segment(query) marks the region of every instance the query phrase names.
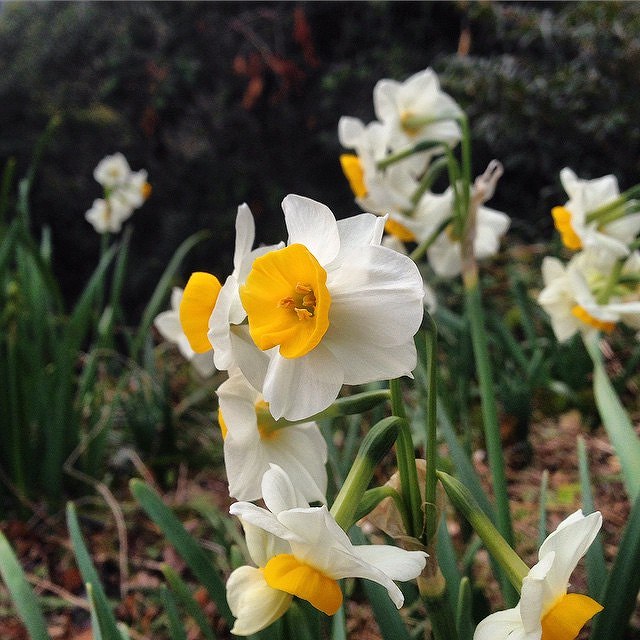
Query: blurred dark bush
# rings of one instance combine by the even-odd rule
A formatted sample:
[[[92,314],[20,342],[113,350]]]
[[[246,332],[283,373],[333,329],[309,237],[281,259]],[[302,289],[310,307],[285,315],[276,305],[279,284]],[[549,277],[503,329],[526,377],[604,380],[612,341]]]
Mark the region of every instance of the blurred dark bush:
[[[75,298],[97,260],[99,239],[82,216],[100,192],[92,177],[93,168],[104,155],[122,150],[134,170],[147,168],[153,188],[151,199],[131,218],[135,227],[126,303],[134,322],[174,249],[189,234],[204,227],[214,230],[213,238],[192,254],[184,270],[205,269],[224,276],[231,266],[233,222],[237,205],[246,200],[256,216],[259,242],[280,239],[283,231],[279,202],[291,192],[319,199],[342,217],[357,211],[338,164],[337,121],[342,114],[373,120],[372,89],[379,77],[402,79],[430,65],[440,74],[443,86],[469,112],[474,138],[474,165],[479,173],[493,156],[502,160],[507,170],[492,205],[515,217],[514,234],[525,240],[550,237],[549,208],[565,198],[558,182],[558,170],[569,164],[582,178],[616,173],[623,189],[637,182],[640,110],[637,94],[640,53],[640,5],[636,3],[286,2],[118,2],[46,3],[3,3],[0,15],[0,162],[14,156],[24,172],[39,136],[54,113],[62,115],[62,123],[43,159],[33,200],[34,229],[46,224],[52,228],[57,269],[68,298]]]

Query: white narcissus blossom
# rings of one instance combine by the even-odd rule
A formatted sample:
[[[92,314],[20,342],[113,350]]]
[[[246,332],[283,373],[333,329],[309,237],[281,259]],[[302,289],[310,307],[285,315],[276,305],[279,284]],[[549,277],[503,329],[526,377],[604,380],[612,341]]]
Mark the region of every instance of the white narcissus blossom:
[[[411,198],[419,186],[417,178],[424,170],[429,158],[423,153],[414,154],[400,162],[392,164],[384,170],[378,169],[377,163],[385,158],[389,151],[388,128],[375,121],[365,126],[359,119],[345,116],[340,119],[338,127],[338,136],[343,147],[354,149],[357,155],[343,154],[340,158],[342,169],[349,182],[357,203],[365,211],[383,215],[391,212],[413,209],[413,204]]]
[[[640,276],[640,255],[636,251],[628,257],[621,269],[620,277],[629,276],[632,285],[613,284],[607,302],[598,302],[598,293],[608,287],[612,271],[615,267],[615,263],[600,260],[594,252],[582,252],[575,255],[566,266],[554,257],[545,257],[542,264],[542,273],[545,286],[538,296],[538,302],[549,315],[554,333],[559,341],[565,341],[578,332],[587,335],[597,331],[612,332],[617,322],[621,321],[634,328],[640,328],[640,287],[638,283]]]
[[[176,345],[183,357],[189,361],[200,375],[205,378],[210,377],[216,371],[213,359],[213,353],[211,350],[203,353],[197,353],[192,349],[186,336],[182,328],[179,317],[179,309],[183,294],[183,289],[179,287],[173,287],[171,294],[171,309],[158,314],[154,320],[154,325],[162,337],[167,341]]]
[[[121,230],[123,222],[129,218],[133,212],[132,208],[117,201],[101,199],[94,199],[92,207],[85,213],[85,218],[94,228],[97,233],[117,233]]]
[[[225,468],[229,484],[229,494],[238,500],[256,500],[262,497],[261,480],[271,463],[278,465],[286,472],[304,498],[310,502],[316,501],[324,503],[327,484],[327,474],[325,466],[327,459],[327,445],[316,423],[312,422],[296,425],[277,427],[262,396],[252,387],[240,371],[236,370],[217,390],[219,402],[219,422],[223,432]]]
[[[337,524],[325,506],[310,507],[282,469],[273,464],[263,477],[262,492],[267,509],[245,502],[240,502],[231,506],[230,513],[239,516],[247,534],[247,542],[252,558],[259,568],[241,567],[232,573],[227,583],[227,598],[232,612],[237,619],[231,633],[238,635],[248,635],[266,627],[285,612],[294,596],[307,600],[316,608],[329,615],[336,614],[342,603],[342,593],[337,580],[348,577],[357,577],[372,580],[386,588],[390,598],[399,609],[405,599],[393,580],[410,580],[420,575],[426,563],[426,554],[421,551],[409,551],[386,545],[353,545],[346,534]]]
[[[92,207],[86,212],[85,217],[98,233],[118,233],[122,227],[122,223],[132,215],[134,210],[142,205],[151,192],[151,187],[147,181],[147,172],[143,170],[132,172],[128,163],[123,154],[117,153],[101,159],[94,171],[94,177],[104,190],[104,198],[95,200]]]
[[[380,80],[374,88],[373,99],[376,118],[390,129],[390,140],[398,142],[394,148],[410,143],[414,144],[424,140],[437,141],[452,145],[456,144],[461,138],[460,128],[454,120],[462,115],[459,105],[447,94],[442,91],[437,75],[430,67],[415,74],[403,82],[387,79]]]
[[[130,177],[131,171],[130,167],[126,159],[122,153],[119,152],[112,155],[108,155],[100,161],[94,170],[93,176],[95,180],[105,188],[112,188],[126,183]]]
[[[359,384],[411,374],[417,360],[413,338],[423,318],[423,282],[416,265],[407,257],[380,245],[384,219],[368,213],[338,221],[326,206],[306,198],[289,194],[282,203],[289,236],[287,247],[269,252],[253,261],[252,268],[240,290],[241,301],[247,313],[250,334],[253,341],[268,357],[266,371],[250,348],[237,350],[237,364],[253,386],[261,391],[274,417],[301,420],[325,409],[335,400],[343,384]]]
[[[573,250],[586,249],[594,249],[610,253],[616,257],[624,257],[630,253],[628,244],[635,239],[640,231],[640,213],[624,214],[611,222],[603,223],[596,219],[589,222],[588,214],[615,201],[620,195],[616,178],[612,175],[590,180],[579,179],[571,169],[565,167],[560,173],[560,180],[569,198],[564,206],[554,207],[552,213],[556,227],[559,232],[566,247]],[[622,202],[618,206],[622,213],[626,205]]]
[[[418,203],[412,215],[406,215],[391,213],[385,229],[400,241],[421,243],[432,238],[438,234],[427,251],[429,262],[436,274],[442,277],[451,278],[460,274],[462,265],[460,238],[453,238],[454,193],[452,188],[448,188],[443,194],[429,192],[425,193]],[[475,257],[479,259],[491,257],[498,252],[500,240],[509,227],[510,219],[506,214],[484,206],[478,206],[477,213],[474,246]]]
[[[598,512],[585,516],[578,510],[561,522],[557,528],[542,544],[538,552],[539,561],[530,571],[523,581],[520,601],[516,607],[490,615],[477,626],[473,640],[540,640],[547,637],[556,640],[575,640],[585,623],[601,610],[602,606],[587,596],[567,592],[570,577],[576,566],[595,538],[602,524],[602,515]]]
[[[230,324],[241,324],[247,316],[238,296],[238,282],[243,282],[253,258],[282,245],[277,245],[251,250],[255,237],[255,227],[251,211],[245,203],[238,207],[236,222],[236,234],[234,256],[234,270],[222,286],[216,277],[206,272],[197,272],[192,274],[185,288],[185,293],[180,308],[180,319],[182,327],[193,349],[197,352],[205,352],[213,348],[214,363],[219,370],[228,370],[234,366],[230,330]]]

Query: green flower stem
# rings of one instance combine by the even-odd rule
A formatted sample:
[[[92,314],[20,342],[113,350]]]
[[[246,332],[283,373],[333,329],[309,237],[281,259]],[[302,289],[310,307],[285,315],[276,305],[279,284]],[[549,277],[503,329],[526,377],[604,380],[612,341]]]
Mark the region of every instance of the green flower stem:
[[[20,412],[20,407],[24,405],[24,399],[20,399],[18,380],[20,369],[18,365],[17,344],[17,330],[15,321],[12,321],[8,329],[7,349],[8,371],[8,394],[10,399],[9,406],[11,433],[9,440],[11,444],[11,462],[13,469],[13,477],[16,488],[21,496],[26,493],[26,485],[22,441],[22,428]]]
[[[458,119],[462,135],[461,140],[462,158],[462,182],[465,189],[464,197],[462,205],[462,211],[468,211],[469,207],[470,192],[471,186],[471,136],[468,118],[464,112]]]
[[[426,337],[426,360],[425,365],[427,377],[427,406],[425,428],[425,446],[426,468],[425,495],[425,524],[424,541],[427,545],[434,538],[437,528],[436,494],[437,478],[436,474],[437,454],[437,327],[433,319],[429,314],[425,314],[425,322],[427,326]]]
[[[434,182],[441,172],[441,171],[447,167],[448,161],[447,157],[441,157],[432,162],[422,178],[417,189],[412,196],[411,201],[414,207],[418,204],[422,197],[432,186]]]
[[[453,504],[465,517],[482,540],[487,549],[500,565],[509,581],[517,591],[521,592],[522,582],[530,570],[484,513],[467,488],[457,479],[439,470],[437,474],[448,496]]]
[[[377,169],[382,170],[415,154],[435,148],[443,146],[442,142],[438,141],[424,140],[412,146],[390,155],[376,163]]]
[[[470,325],[473,348],[480,391],[485,439],[488,453],[494,491],[497,503],[497,520],[498,528],[503,536],[511,544],[513,540],[513,536],[502,448],[498,420],[492,369],[489,356],[487,338],[484,325],[484,314],[481,302],[481,295],[476,273],[474,281],[468,274],[464,281],[465,287],[465,294],[466,312]]]
[[[421,259],[426,252],[434,243],[451,222],[453,218],[447,218],[441,222],[431,235],[418,245],[410,255],[409,257],[415,262]]]
[[[407,530],[408,535],[419,539],[422,535],[423,529],[423,518],[422,505],[415,461],[415,452],[410,429],[407,421],[403,403],[400,383],[400,379],[394,379],[389,382],[391,393],[392,414],[403,419],[399,421],[399,431],[396,446],[397,463],[401,484],[401,494],[410,514],[411,528]]]
[[[596,298],[596,302],[600,305],[605,305],[608,301],[620,279],[621,274],[625,261],[624,259],[619,259],[614,265],[611,271],[604,287],[599,293]]]
[[[431,597],[423,596],[422,599],[425,604],[432,627],[433,636],[434,640],[457,640],[459,636],[455,622],[454,614],[447,596],[445,588],[441,595],[437,597]]]
[[[634,198],[640,196],[640,185],[636,185],[621,194],[621,195],[607,203],[603,204],[587,214],[586,221],[588,223],[596,221],[601,222],[603,218],[612,212],[614,212],[621,208],[625,203]],[[623,214],[626,213],[623,207]]]
[[[355,523],[361,501],[379,463],[396,441],[402,424],[406,425],[406,420],[392,416],[382,420],[372,427],[365,436],[351,468],[330,510],[337,523],[346,531]]]

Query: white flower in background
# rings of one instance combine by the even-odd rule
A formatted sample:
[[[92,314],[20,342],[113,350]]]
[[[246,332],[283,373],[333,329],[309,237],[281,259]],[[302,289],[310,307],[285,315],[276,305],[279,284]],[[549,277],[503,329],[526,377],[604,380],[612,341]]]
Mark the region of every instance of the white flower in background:
[[[598,512],[584,516],[580,510],[566,518],[542,544],[538,552],[539,561],[530,571],[523,581],[520,601],[516,607],[490,615],[477,626],[473,640],[541,640],[541,638],[559,640],[575,640],[585,623],[601,610],[602,606],[587,596],[567,592],[570,577],[576,566],[595,538],[602,524],[602,515]]]
[[[542,264],[542,273],[545,286],[538,296],[538,302],[549,315],[554,333],[559,341],[565,341],[578,332],[590,334],[596,331],[612,332],[618,322],[623,322],[634,328],[640,328],[640,255],[635,251],[624,263],[618,277],[631,283],[610,282],[613,270],[617,268],[615,263],[601,261],[596,254],[589,252],[581,252],[573,257],[566,266],[553,257],[545,257]],[[598,295],[608,290],[606,302],[598,302]]]
[[[229,370],[235,366],[235,357],[233,353],[232,337],[230,329],[232,325],[240,325],[246,318],[246,313],[240,301],[238,287],[245,279],[255,258],[276,248],[282,248],[282,244],[262,247],[252,250],[255,237],[255,225],[250,209],[245,203],[238,207],[235,226],[236,230],[233,271],[222,286],[216,277],[206,272],[196,272],[190,277],[180,309],[180,320],[184,331],[193,349],[198,352],[213,350],[214,364],[220,370]]]
[[[425,140],[442,142],[452,146],[461,139],[460,127],[454,120],[462,115],[462,111],[457,103],[447,94],[442,91],[437,75],[430,67],[415,74],[403,82],[387,79],[380,80],[375,86],[373,96],[374,108],[377,119],[389,128],[394,149],[409,143],[414,144]]]
[[[417,577],[425,566],[426,554],[421,551],[409,551],[386,545],[353,545],[346,534],[337,524],[325,506],[310,507],[282,469],[274,465],[263,475],[262,492],[267,510],[245,501],[231,505],[230,513],[239,517],[247,534],[247,543],[252,558],[259,568],[241,567],[232,573],[227,583],[227,598],[232,612],[237,619],[231,633],[238,635],[249,635],[263,629],[283,614],[291,603],[292,596],[300,597],[328,615],[336,614],[342,603],[342,594],[338,580],[348,577],[357,577],[371,580],[385,587],[396,607],[400,608],[404,600],[402,593],[392,580],[409,580]]]
[[[237,364],[253,386],[261,391],[275,418],[304,419],[328,407],[336,398],[343,384],[357,384],[409,375],[417,362],[413,338],[420,325],[423,314],[423,283],[416,265],[407,257],[380,245],[385,218],[364,214],[336,222],[328,207],[309,199],[289,194],[282,203],[289,236],[287,248],[272,251],[254,260],[251,271],[240,289],[240,297],[247,314],[252,341],[269,357],[265,369],[250,348],[236,350]]]
[[[173,287],[171,294],[171,309],[160,313],[154,320],[154,325],[162,337],[167,341],[176,345],[184,358],[191,362],[191,363],[200,375],[205,378],[210,377],[215,371],[215,367],[213,359],[213,352],[210,350],[203,353],[196,353],[191,347],[187,338],[182,329],[179,317],[179,309],[183,294],[183,289],[178,287]]]
[[[327,445],[316,423],[312,422],[298,425],[278,426],[262,397],[248,382],[240,371],[236,370],[217,390],[219,401],[219,412],[218,416],[224,439],[224,456],[230,495],[239,500],[256,500],[262,497],[261,486],[262,475],[269,469],[270,463],[276,464],[286,472],[303,497],[310,502],[316,501],[324,503],[327,484],[327,474],[325,466],[327,459]]]
[[[397,163],[392,164],[384,170],[378,168],[377,163],[385,159],[389,151],[388,128],[375,121],[365,126],[360,120],[350,117],[342,117],[339,122],[338,133],[340,141],[344,147],[354,149],[357,155],[349,154],[341,155],[340,160],[343,171],[348,180],[358,205],[365,211],[384,215],[392,211],[402,211],[412,209],[414,205],[411,198],[419,186],[417,178],[425,169],[428,159],[427,154],[414,154]]]
[[[94,228],[97,233],[116,233],[120,232],[123,223],[132,215],[133,211],[130,207],[124,205],[118,201],[106,200],[101,198],[94,200],[92,207],[85,213],[85,218]]]
[[[621,200],[617,180],[612,174],[593,180],[580,180],[570,168],[564,168],[560,173],[560,180],[569,198],[565,205],[552,208],[552,213],[556,228],[561,235],[563,243],[566,247],[573,250],[588,249],[597,249],[608,252],[617,257],[624,257],[630,253],[628,244],[635,239],[640,231],[640,213],[626,213],[629,203]],[[589,214],[601,209],[611,204],[611,210],[597,215],[590,221]]]
[[[147,172],[143,170],[132,172],[128,163],[123,154],[117,153],[101,159],[94,171],[94,178],[104,188],[104,197],[95,200],[92,207],[86,212],[85,217],[98,233],[118,233],[122,227],[122,223],[130,217],[135,209],[139,208],[150,195],[151,187],[147,180]]]
[[[119,152],[112,155],[108,155],[100,161],[94,170],[93,176],[95,180],[105,188],[113,188],[124,184],[128,181],[131,174],[131,169],[126,159],[122,153]]]

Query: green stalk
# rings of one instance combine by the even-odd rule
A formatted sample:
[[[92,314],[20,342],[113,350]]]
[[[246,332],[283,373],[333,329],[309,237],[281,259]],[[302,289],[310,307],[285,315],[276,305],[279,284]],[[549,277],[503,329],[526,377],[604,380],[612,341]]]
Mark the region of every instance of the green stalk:
[[[346,531],[355,523],[361,501],[379,463],[396,441],[401,424],[406,425],[406,420],[393,416],[384,419],[371,428],[364,438],[351,468],[339,492],[334,501],[330,511],[337,523]]]
[[[423,514],[415,460],[415,452],[411,434],[403,404],[399,379],[394,379],[389,382],[391,394],[392,414],[403,419],[399,423],[399,430],[396,445],[397,461],[401,484],[401,494],[410,513],[411,529],[407,531],[408,535],[417,538],[422,537],[423,527]]]
[[[427,377],[427,406],[425,428],[425,447],[426,469],[425,492],[425,528],[423,541],[427,544],[434,538],[437,528],[436,492],[437,480],[436,472],[437,458],[437,362],[436,358],[437,350],[437,327],[433,319],[428,313],[424,321],[428,325],[426,333],[426,359],[425,366]]]
[[[482,540],[486,548],[498,562],[511,585],[520,592],[523,579],[529,574],[529,569],[484,513],[467,488],[457,479],[442,471],[438,471],[437,474],[448,496],[453,504],[465,517]],[[506,594],[503,588],[503,594],[506,599]]]
[[[437,147],[445,146],[441,141],[433,141],[425,140],[427,141],[422,141],[412,146],[390,155],[376,163],[376,169],[383,170],[391,165],[401,161],[415,154]]]
[[[453,218],[447,218],[441,222],[431,235],[418,245],[409,256],[414,262],[418,262],[426,252],[434,243],[451,222]]]
[[[425,173],[420,182],[418,187],[411,198],[411,202],[416,206],[424,194],[430,189],[434,182],[441,172],[448,165],[448,159],[445,157],[441,157],[432,162],[428,169]]]

